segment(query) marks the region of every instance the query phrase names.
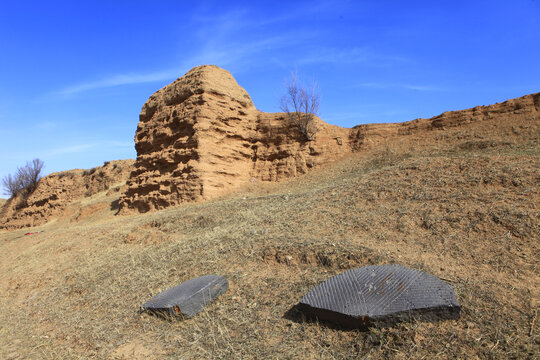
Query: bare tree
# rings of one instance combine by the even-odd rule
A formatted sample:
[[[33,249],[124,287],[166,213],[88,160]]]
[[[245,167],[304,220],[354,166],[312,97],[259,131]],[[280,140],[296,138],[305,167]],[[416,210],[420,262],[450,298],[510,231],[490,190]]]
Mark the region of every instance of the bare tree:
[[[13,176],[10,174],[8,175],[2,179],[2,183],[4,190],[4,194],[12,196],[16,194],[22,189],[22,185],[19,178],[17,176]]]
[[[318,113],[320,104],[320,96],[315,85],[307,87],[298,83],[296,74],[291,72],[291,77],[286,83],[287,92],[281,99],[281,110],[286,113],[290,122],[296,126],[307,141],[311,141],[315,139],[315,135],[320,129],[316,126],[315,117]]]
[[[41,171],[44,165],[43,161],[37,158],[28,163],[23,167],[19,167],[15,175],[8,175],[2,179],[2,184],[6,195],[10,195],[12,197],[20,193],[27,195],[34,191],[41,177]]]
[[[43,160],[42,162],[38,157],[31,162],[27,162],[26,166],[22,169],[18,168],[18,172],[24,180],[25,188],[32,192],[36,188],[39,181],[41,177],[41,171],[44,165]]]

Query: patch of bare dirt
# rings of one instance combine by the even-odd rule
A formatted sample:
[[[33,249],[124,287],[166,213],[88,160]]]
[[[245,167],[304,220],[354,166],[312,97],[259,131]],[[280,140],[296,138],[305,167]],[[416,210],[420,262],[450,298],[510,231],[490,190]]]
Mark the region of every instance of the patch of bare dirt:
[[[295,265],[321,266],[338,270],[346,270],[363,266],[372,265],[377,263],[381,260],[376,253],[368,248],[350,248],[340,243],[322,244],[316,245],[312,244],[301,246],[295,243],[294,245],[286,245],[270,246],[263,248],[261,256],[264,262],[282,264],[290,266]]]
[[[112,358],[116,360],[145,360],[160,359],[163,357],[163,353],[159,349],[159,345],[154,343],[155,344],[149,344],[145,341],[141,339],[135,339],[118,347],[112,354]]]

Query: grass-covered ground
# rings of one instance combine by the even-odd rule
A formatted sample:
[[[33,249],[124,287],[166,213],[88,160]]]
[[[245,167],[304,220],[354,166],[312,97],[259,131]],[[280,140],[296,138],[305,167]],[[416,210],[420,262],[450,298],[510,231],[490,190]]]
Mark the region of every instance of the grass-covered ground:
[[[212,358],[257,359],[341,359],[352,358],[385,359],[433,358],[486,359],[533,359],[539,357],[538,314],[540,295],[539,256],[540,180],[538,139],[533,132],[527,141],[510,141],[467,139],[445,142],[443,130],[430,146],[392,142],[283,184],[254,183],[239,192],[210,202],[185,205],[154,213],[122,217],[114,215],[114,201],[119,194],[100,194],[72,206],[71,215],[37,228],[0,232],[0,359],[55,359],[64,358],[189,359]],[[436,323],[404,323],[391,328],[362,332],[304,320],[292,307],[316,284],[347,269],[366,265],[398,263],[439,276],[453,286],[463,310],[461,319]],[[230,289],[199,315],[186,321],[167,321],[138,311],[140,305],[158,292],[205,273],[224,275],[229,279]],[[29,230],[43,233],[24,236]]]

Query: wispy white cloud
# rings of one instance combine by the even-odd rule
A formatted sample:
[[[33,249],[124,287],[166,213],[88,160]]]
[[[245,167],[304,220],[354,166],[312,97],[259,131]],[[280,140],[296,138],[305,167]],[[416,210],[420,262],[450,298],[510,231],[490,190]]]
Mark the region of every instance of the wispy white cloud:
[[[130,148],[134,147],[134,142],[130,142],[114,141],[109,141],[104,145],[107,145],[111,147],[128,148],[128,147]]]
[[[76,145],[68,145],[61,147],[56,148],[45,151],[42,156],[44,157],[73,154],[86,152],[93,149],[98,149],[102,152],[104,149],[117,148],[134,148],[134,142],[122,141],[103,141],[101,142],[88,143]]]
[[[174,80],[183,74],[192,67],[203,64],[217,64],[221,66],[244,63],[253,56],[261,52],[285,47],[290,45],[291,38],[284,36],[275,36],[262,38],[251,41],[240,41],[238,35],[244,33],[249,28],[250,18],[248,11],[244,10],[237,10],[215,16],[196,16],[192,20],[199,24],[199,30],[193,34],[200,40],[196,49],[189,55],[185,57],[180,66],[163,70],[151,72],[139,72],[109,75],[97,80],[85,81],[74,84],[48,94],[58,98],[68,98],[81,93],[93,90],[118,86]],[[267,24],[286,20],[285,16],[283,19],[279,18],[266,20]]]
[[[443,88],[434,86],[424,85],[419,85],[405,84],[401,84],[401,88],[402,87],[406,89],[422,91],[440,91],[444,90]]]
[[[157,72],[143,73],[117,74],[94,81],[83,82],[68,86],[51,94],[55,97],[68,98],[87,91],[124,85],[147,83],[165,81],[171,81],[181,76],[188,70],[194,66],[205,64],[216,64],[220,66],[228,66],[235,65],[237,69],[244,69],[256,55],[262,52],[283,48],[291,45],[291,39],[295,42],[300,41],[298,38],[292,39],[286,36],[276,36],[250,42],[218,41],[215,38],[202,45],[198,51],[183,61],[182,66]]]
[[[91,143],[89,144],[85,144],[69,146],[62,147],[49,150],[45,152],[43,156],[47,156],[64,155],[83,152],[96,147],[99,145],[96,143]]]
[[[398,88],[410,90],[423,91],[441,91],[445,90],[444,88],[430,85],[409,84],[405,83],[395,83],[373,82],[369,82],[367,83],[363,83],[357,84],[358,87],[362,87],[379,89]]]
[[[64,97],[72,96],[82,92],[97,89],[124,85],[146,83],[155,82],[174,79],[174,78],[178,77],[179,71],[178,69],[172,69],[158,72],[144,73],[117,74],[93,81],[84,82],[72,85],[60,90],[53,92],[53,95]]]
[[[193,66],[204,64],[216,64],[220,66],[235,67],[236,72],[245,70],[256,62],[257,56],[279,50],[283,50],[282,56],[292,52],[284,50],[290,48],[294,49],[308,40],[317,36],[312,30],[290,29],[283,27],[277,32],[275,28],[277,24],[290,21],[300,16],[327,11],[323,6],[325,2],[317,2],[308,6],[297,6],[289,11],[284,15],[269,17],[258,18],[247,9],[238,9],[217,15],[205,15],[201,14],[193,16],[191,20],[195,24],[192,36],[199,40],[197,46],[190,51],[179,66],[167,69],[150,72],[140,72],[113,74],[96,80],[84,81],[70,85],[51,93],[46,97],[68,98],[88,91],[119,86],[173,80],[182,75]],[[343,61],[358,58],[359,53],[347,54],[329,52],[324,56],[330,61]],[[252,30],[262,28],[271,29],[271,36],[267,36],[268,32],[259,33]],[[305,62],[313,61],[322,56],[314,55],[312,59],[306,58]]]
[[[257,56],[276,50],[284,49],[299,40],[292,39],[286,36],[276,36],[246,43],[229,41],[218,44],[209,44],[199,51],[199,53],[193,56],[189,61],[192,66],[203,64],[215,64],[226,67],[230,69],[234,68],[235,72],[245,71],[254,64],[258,63]]]
[[[345,49],[339,49],[318,44],[306,50],[304,54],[297,58],[295,62],[302,65],[307,64],[320,64],[327,63],[340,65],[353,64],[364,64],[377,67],[394,66],[398,64],[406,63],[411,61],[411,59],[396,55],[390,55],[378,53],[369,47],[356,47]]]
[[[238,9],[217,15],[197,15],[191,18],[194,30],[191,34],[197,45],[186,52],[182,62],[177,66],[162,70],[114,74],[94,80],[84,81],[67,86],[50,94],[55,98],[69,98],[88,91],[118,86],[174,80],[194,66],[205,64],[214,64],[227,68],[236,73],[246,71],[262,61],[271,61],[289,67],[293,64],[302,65],[317,63],[352,64],[360,63],[381,64],[407,60],[402,58],[377,54],[367,47],[357,47],[344,50],[324,45],[317,40],[321,35],[314,29],[291,28],[290,26],[281,26],[290,22],[299,17],[316,14],[327,17],[331,11],[325,1],[319,1],[309,6],[301,5],[291,7],[284,15],[261,18],[246,9]]]

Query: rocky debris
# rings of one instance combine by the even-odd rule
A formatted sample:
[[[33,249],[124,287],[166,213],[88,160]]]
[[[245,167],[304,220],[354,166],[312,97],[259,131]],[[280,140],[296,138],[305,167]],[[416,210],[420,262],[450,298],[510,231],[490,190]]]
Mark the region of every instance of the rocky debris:
[[[365,328],[369,326],[383,327],[392,325],[398,322],[412,320],[433,321],[459,318],[461,309],[451,286],[443,282],[435,276],[399,265],[375,265],[350,270],[335,276],[321,283],[306,294],[298,305],[299,310],[309,316],[334,323],[347,328]]]
[[[179,285],[158,294],[142,305],[142,309],[160,315],[174,317],[191,318],[201,311],[216,298],[228,289],[228,282],[225,277],[216,275],[207,275],[192,279],[187,281]]]
[[[40,225],[48,221],[53,217],[61,215],[68,205],[73,202],[109,189],[114,186],[121,185],[126,181],[132,169],[135,160],[119,160],[107,162],[102,166],[87,170],[75,170],[53,173],[41,179],[35,191],[26,199],[19,197],[14,197],[8,200],[0,210],[0,229],[13,229]]]

